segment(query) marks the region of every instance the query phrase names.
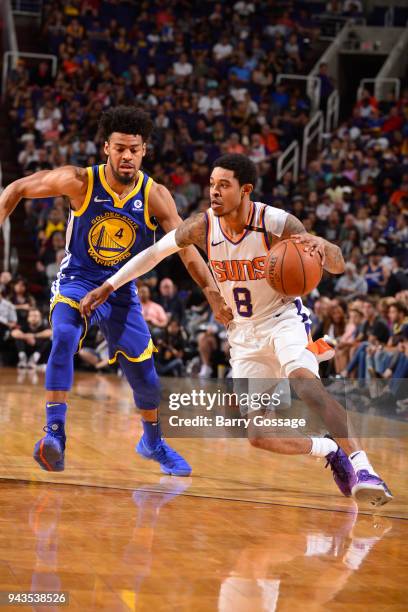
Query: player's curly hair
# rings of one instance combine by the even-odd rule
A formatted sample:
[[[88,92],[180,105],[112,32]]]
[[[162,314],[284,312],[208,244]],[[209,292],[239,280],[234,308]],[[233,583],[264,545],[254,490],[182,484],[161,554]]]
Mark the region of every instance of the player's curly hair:
[[[147,141],[153,129],[153,123],[148,114],[142,110],[131,106],[118,106],[105,111],[102,115],[99,124],[99,131],[105,141],[108,141],[113,132],[118,132],[123,134],[138,135],[142,137],[143,142]]]
[[[251,184],[255,186],[257,178],[257,170],[255,164],[247,156],[240,154],[226,154],[214,160],[213,168],[218,167],[234,171],[234,176],[238,181],[240,186],[247,184]]]

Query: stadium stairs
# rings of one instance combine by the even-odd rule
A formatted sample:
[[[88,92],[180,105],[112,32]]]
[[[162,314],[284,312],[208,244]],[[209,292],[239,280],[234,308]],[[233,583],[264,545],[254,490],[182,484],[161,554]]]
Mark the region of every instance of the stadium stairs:
[[[33,252],[32,244],[27,233],[24,228],[24,207],[20,204],[13,213],[11,221],[11,248],[12,256],[11,263],[12,271],[23,274],[25,278],[29,279],[30,285],[29,290],[35,294],[40,288],[34,283],[36,274],[35,265],[37,258]],[[17,163],[18,148],[10,129],[10,122],[8,116],[8,108],[3,106],[0,115],[0,158],[2,166],[3,180],[3,187],[22,176]],[[38,40],[41,40],[39,23],[35,18],[15,16],[15,24],[19,52],[40,52]],[[13,261],[15,252],[18,257],[18,265],[17,270],[12,269],[17,265],[17,261]],[[0,251],[2,252],[1,238],[0,234]]]

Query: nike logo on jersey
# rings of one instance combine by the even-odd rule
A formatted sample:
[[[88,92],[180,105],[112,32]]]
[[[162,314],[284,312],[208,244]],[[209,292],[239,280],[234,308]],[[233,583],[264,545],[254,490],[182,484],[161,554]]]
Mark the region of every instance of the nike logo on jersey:
[[[216,243],[215,244],[213,240],[211,243],[211,246],[215,247],[216,246],[225,242],[225,240],[223,240],[221,241]]]
[[[100,196],[96,196],[94,199],[94,202],[98,202],[96,203],[103,202],[111,202],[111,200],[109,199],[103,199],[98,197]]]

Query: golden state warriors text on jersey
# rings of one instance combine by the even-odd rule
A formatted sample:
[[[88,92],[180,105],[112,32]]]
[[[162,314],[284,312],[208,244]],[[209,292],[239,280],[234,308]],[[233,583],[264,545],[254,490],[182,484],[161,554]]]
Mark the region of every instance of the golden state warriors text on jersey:
[[[71,211],[67,228],[66,243],[66,255],[60,267],[60,281],[65,282],[70,279],[84,277],[99,284],[120,268],[126,260],[152,244],[156,227],[151,221],[148,210],[148,197],[153,180],[141,171],[139,171],[134,189],[122,199],[114,192],[106,181],[104,164],[88,168],[88,188],[84,203],[78,211]]]

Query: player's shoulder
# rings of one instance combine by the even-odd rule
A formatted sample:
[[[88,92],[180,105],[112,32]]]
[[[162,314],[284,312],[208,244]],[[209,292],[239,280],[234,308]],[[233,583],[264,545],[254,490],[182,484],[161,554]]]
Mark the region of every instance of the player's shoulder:
[[[68,176],[72,176],[74,178],[78,180],[82,180],[86,181],[88,180],[89,172],[88,168],[84,167],[80,167],[72,165],[65,165],[55,169],[55,172],[59,172]]]
[[[52,170],[53,176],[53,180],[58,182],[59,185],[63,185],[68,188],[66,195],[75,195],[87,189],[92,171],[91,169],[70,165],[64,165]]]
[[[169,189],[164,185],[160,183],[159,183],[153,179],[151,179],[151,183],[150,196],[157,197],[168,197],[168,195],[171,195]],[[148,175],[147,176],[145,172],[145,177],[149,176]]]
[[[263,211],[264,216],[274,217],[282,217],[282,215],[286,216],[290,213],[287,213],[284,209],[268,204],[258,201],[253,203]]]

